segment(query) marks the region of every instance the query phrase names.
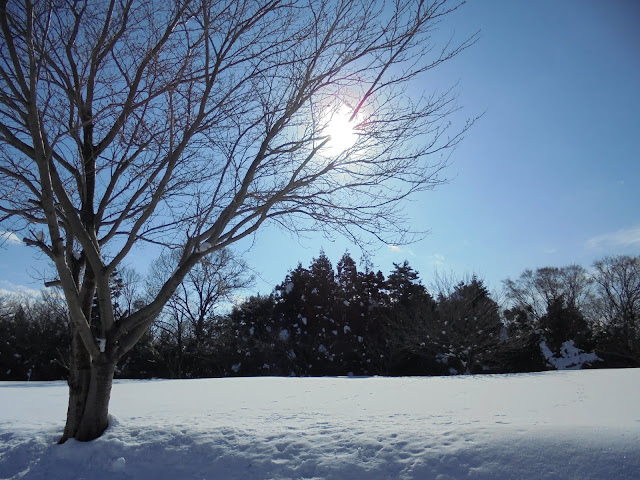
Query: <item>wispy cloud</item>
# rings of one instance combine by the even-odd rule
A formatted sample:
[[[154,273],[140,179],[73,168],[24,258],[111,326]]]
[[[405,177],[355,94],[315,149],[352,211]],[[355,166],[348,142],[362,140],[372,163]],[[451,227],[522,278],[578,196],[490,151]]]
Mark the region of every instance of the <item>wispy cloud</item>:
[[[432,265],[438,266],[445,265],[445,256],[444,256],[440,254],[434,254],[429,257],[429,258]]]
[[[612,247],[633,247],[640,246],[640,226],[634,227],[619,230],[615,232],[602,234],[589,239],[586,243],[586,247],[590,249]]]
[[[0,244],[4,243],[5,242],[13,244],[22,244],[22,241],[15,233],[6,231],[0,231]]]
[[[387,245],[388,250],[394,253],[397,253],[405,255],[410,255],[414,257],[416,256],[416,253],[410,249],[405,247],[401,247],[397,245],[392,244],[388,244],[390,245]]]

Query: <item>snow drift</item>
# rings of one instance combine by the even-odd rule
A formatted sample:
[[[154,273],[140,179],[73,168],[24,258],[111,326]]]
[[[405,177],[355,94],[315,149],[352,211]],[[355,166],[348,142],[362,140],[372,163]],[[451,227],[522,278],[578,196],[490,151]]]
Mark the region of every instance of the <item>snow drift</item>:
[[[117,381],[113,388],[110,427],[100,439],[84,444],[73,441],[55,446],[63,426],[68,392],[64,383],[0,382],[0,478],[5,479],[270,479],[517,479],[627,479],[640,478],[640,369],[557,372],[513,375],[393,378],[242,378],[187,380]]]

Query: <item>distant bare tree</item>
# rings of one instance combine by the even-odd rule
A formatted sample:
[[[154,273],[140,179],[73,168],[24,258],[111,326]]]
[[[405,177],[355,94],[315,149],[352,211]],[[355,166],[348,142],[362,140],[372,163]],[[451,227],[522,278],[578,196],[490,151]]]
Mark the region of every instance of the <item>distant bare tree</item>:
[[[144,303],[142,297],[143,294],[141,290],[143,277],[136,270],[131,267],[125,266],[119,266],[112,277],[112,297],[114,297],[114,305],[116,318],[119,319],[129,315],[136,309],[142,307]]]
[[[617,330],[621,333],[627,347],[631,352],[635,351],[637,356],[640,352],[640,257],[624,256],[607,257],[594,263],[595,271],[593,277],[597,285],[598,297],[598,311],[600,322],[600,327],[604,329]]]
[[[570,265],[563,267],[547,267],[539,268],[534,271],[529,269],[525,270],[516,280],[508,279],[504,281],[505,295],[515,308],[528,312],[532,321],[537,322],[546,314],[550,306],[558,302],[562,303],[565,307],[579,310],[586,315],[592,303],[592,294],[591,285],[593,281],[584,267],[577,265]]]
[[[165,306],[155,325],[169,336],[175,343],[176,352],[171,367],[173,375],[180,379],[183,375],[182,366],[186,342],[191,339],[196,343],[195,348],[200,350],[205,337],[208,322],[223,302],[231,302],[239,290],[250,287],[253,282],[253,277],[250,273],[246,264],[228,249],[222,249],[209,254],[189,271]],[[180,259],[180,252],[175,251],[160,256],[152,265],[147,283],[151,298],[155,298],[158,291],[176,268]]]
[[[409,194],[439,186],[448,155],[469,124],[451,132],[447,116],[457,108],[451,91],[420,96],[417,82],[423,74],[470,46],[476,37],[437,48],[433,33],[440,20],[460,5],[446,0],[397,0],[389,3],[360,0],[181,0],[174,2],[151,0],[33,2],[29,0],[0,0],[0,218],[7,231],[23,234],[25,243],[42,251],[54,264],[69,308],[73,330],[67,423],[61,439],[93,440],[107,428],[110,391],[117,361],[138,342],[190,270],[208,255],[254,233],[266,222],[296,231],[309,230],[335,231],[357,240],[373,236],[400,243],[408,231],[399,207]],[[109,277],[142,241],[180,250],[178,266],[146,306],[116,320]],[[346,113],[357,139],[353,145],[337,145],[327,134],[335,118]],[[90,323],[94,293],[98,297],[99,338],[95,338]]]

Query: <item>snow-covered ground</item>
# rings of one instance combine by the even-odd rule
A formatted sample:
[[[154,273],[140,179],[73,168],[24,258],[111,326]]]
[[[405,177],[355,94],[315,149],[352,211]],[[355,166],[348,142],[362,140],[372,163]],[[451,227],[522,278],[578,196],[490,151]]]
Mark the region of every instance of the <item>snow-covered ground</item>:
[[[85,444],[73,441],[55,446],[64,421],[67,391],[64,383],[0,383],[0,478],[5,479],[325,479],[617,479],[640,479],[640,369],[557,372],[514,375],[394,378],[241,378],[189,380],[120,381],[114,386],[111,405],[112,423],[101,439]]]

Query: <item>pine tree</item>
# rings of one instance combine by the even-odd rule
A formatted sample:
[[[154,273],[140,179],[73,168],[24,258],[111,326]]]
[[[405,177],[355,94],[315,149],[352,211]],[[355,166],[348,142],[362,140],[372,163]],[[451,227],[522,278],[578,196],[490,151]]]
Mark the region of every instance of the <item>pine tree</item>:
[[[371,353],[368,349],[369,339],[372,327],[372,303],[369,297],[371,290],[365,288],[367,284],[366,275],[358,271],[356,264],[349,254],[345,253],[337,264],[337,279],[338,287],[335,310],[340,334],[335,346],[343,369],[347,374],[364,375],[371,373]]]
[[[497,303],[492,299],[483,282],[474,275],[469,282],[460,281],[448,295],[443,292],[439,295],[438,304],[437,326],[433,331],[432,338],[438,343],[439,357],[440,361],[450,366],[452,372],[477,373],[488,370],[498,347],[503,326],[501,320]]]
[[[276,300],[274,295],[264,296],[259,295],[250,297],[239,305],[235,306],[230,314],[218,319],[213,337],[217,346],[216,357],[222,373],[231,376],[239,375],[248,376],[286,374],[287,366],[282,364],[276,343],[280,341],[276,310]]]
[[[389,374],[424,374],[428,370],[429,358],[433,356],[428,343],[427,333],[433,321],[433,315],[435,311],[435,302],[421,282],[418,273],[406,261],[402,264],[394,264],[394,269],[387,278],[385,285],[386,291],[382,298],[383,307],[380,318],[380,330],[383,336],[379,344],[380,352],[377,356],[384,373]]]

